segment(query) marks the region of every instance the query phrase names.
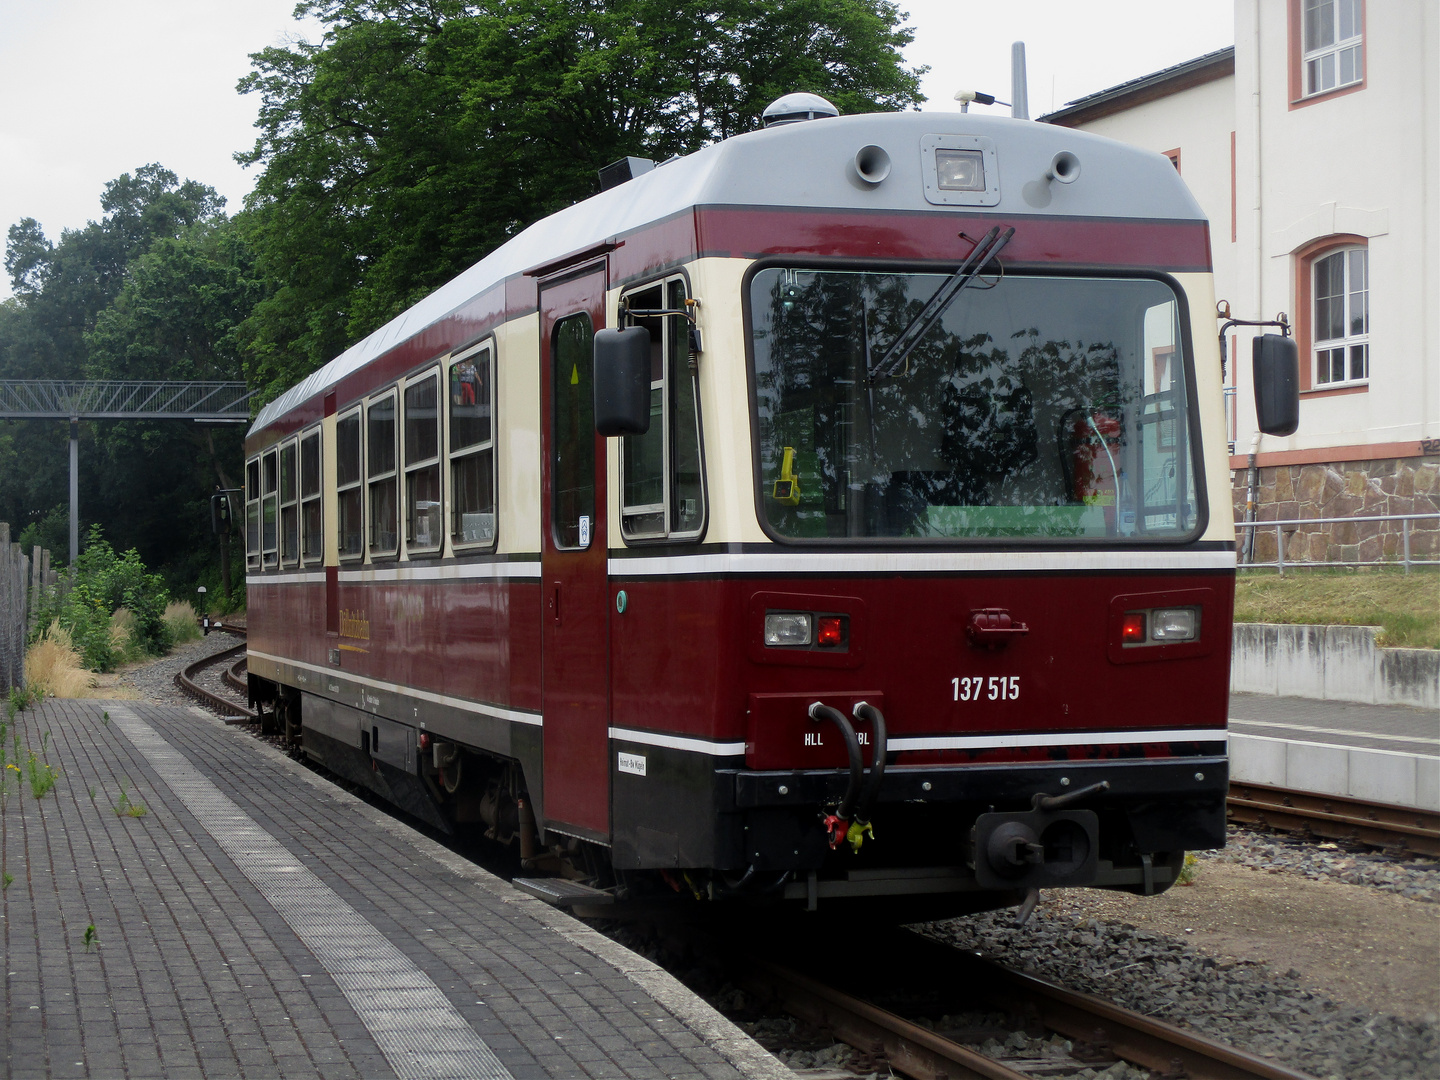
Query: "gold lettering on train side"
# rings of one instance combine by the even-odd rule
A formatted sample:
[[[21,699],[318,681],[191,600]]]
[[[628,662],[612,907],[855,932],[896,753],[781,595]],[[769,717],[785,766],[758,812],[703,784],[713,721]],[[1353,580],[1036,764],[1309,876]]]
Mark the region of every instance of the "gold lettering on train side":
[[[342,609],[340,613],[339,636],[368,641],[370,638],[370,626],[367,613],[362,611],[352,611]]]

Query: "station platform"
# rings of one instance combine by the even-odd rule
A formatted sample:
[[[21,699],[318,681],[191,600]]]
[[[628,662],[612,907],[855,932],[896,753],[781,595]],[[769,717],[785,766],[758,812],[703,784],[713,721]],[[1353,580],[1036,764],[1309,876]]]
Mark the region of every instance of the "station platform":
[[[15,765],[15,733],[23,749],[18,769],[7,767],[0,830],[5,987],[3,1017],[4,1074],[10,1077],[152,1077],[483,1078],[487,1080],[595,1077],[785,1080],[795,1075],[665,971],[322,779],[278,751],[196,709],[122,702],[52,701],[15,715],[6,738],[7,765]],[[59,770],[53,789],[37,800],[29,783],[30,753]]]
[[[1229,750],[1232,780],[1356,798],[1440,812],[1440,712],[1401,705],[1377,705],[1231,692],[1229,712]]]

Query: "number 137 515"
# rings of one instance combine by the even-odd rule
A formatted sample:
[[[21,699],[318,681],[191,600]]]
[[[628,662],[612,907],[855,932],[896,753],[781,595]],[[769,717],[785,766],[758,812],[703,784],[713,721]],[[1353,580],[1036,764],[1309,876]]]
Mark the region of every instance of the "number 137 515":
[[[1020,696],[1019,676],[976,676],[952,678],[953,701],[962,702],[1016,700]]]

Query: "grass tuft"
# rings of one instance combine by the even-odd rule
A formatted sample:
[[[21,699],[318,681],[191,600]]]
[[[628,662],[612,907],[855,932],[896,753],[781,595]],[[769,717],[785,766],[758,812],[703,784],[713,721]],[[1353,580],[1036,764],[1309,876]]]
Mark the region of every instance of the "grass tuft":
[[[1285,576],[1255,571],[1242,572],[1236,580],[1236,622],[1376,626],[1382,629],[1378,644],[1391,647],[1440,649],[1440,570],[1415,568],[1408,576],[1398,569],[1376,568],[1363,570],[1311,570],[1288,572]]]
[[[34,694],[62,698],[81,698],[93,683],[93,676],[85,668],[68,632],[56,620],[26,652],[25,669],[27,683]]]
[[[163,615],[163,622],[169,629],[174,645],[179,645],[202,638],[202,632],[195,609],[188,601],[172,601],[167,606]]]

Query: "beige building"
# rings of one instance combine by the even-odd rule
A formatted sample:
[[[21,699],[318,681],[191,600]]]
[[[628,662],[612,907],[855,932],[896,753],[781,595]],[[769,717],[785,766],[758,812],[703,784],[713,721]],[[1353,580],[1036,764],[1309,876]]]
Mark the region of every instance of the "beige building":
[[[1040,120],[1095,132],[1169,156],[1209,216],[1216,292],[1237,319],[1266,320],[1286,314],[1300,349],[1300,428],[1290,437],[1256,436],[1248,339],[1265,328],[1235,327],[1227,333],[1229,406],[1237,513],[1244,511],[1247,455],[1258,452],[1261,520],[1440,512],[1440,3],[1431,0],[1235,0],[1235,46],[1078,100]],[[1286,559],[1364,560],[1403,556],[1402,527],[1396,522],[1284,528]],[[1440,531],[1434,520],[1410,524],[1412,555],[1433,559],[1440,553]],[[1275,533],[1263,529],[1256,539],[1255,560],[1275,560]]]

